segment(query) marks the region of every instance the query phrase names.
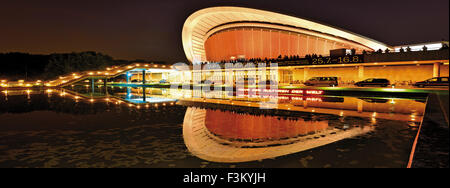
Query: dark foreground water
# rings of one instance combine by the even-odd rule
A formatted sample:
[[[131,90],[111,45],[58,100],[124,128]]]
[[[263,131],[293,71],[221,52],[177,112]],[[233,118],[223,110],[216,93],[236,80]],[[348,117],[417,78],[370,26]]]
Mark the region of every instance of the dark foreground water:
[[[190,153],[186,148],[183,137],[183,121],[187,107],[179,105],[176,101],[159,99],[148,100],[144,103],[133,101],[136,103],[119,102],[113,96],[106,98],[99,96],[67,93],[56,91],[23,91],[2,93],[0,99],[0,167],[154,167],[158,168],[175,167],[201,168],[216,167],[232,168],[249,167],[273,167],[290,168],[317,167],[321,168],[352,167],[406,167],[416,130],[416,126],[411,126],[411,122],[367,117],[360,117],[318,114],[310,113],[307,118],[327,123],[329,127],[360,127],[369,126],[374,129],[366,134],[349,138],[309,150],[289,155],[257,161],[240,163],[219,163],[202,160]],[[114,94],[118,98],[126,99],[127,95]],[[158,91],[162,96],[165,91]]]

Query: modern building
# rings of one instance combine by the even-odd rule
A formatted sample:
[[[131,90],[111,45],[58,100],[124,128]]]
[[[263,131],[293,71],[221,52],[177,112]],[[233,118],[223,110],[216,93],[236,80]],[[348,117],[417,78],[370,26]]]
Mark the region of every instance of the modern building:
[[[438,42],[413,45],[391,46],[340,28],[304,19],[267,11],[240,7],[213,7],[200,10],[188,17],[183,27],[182,36],[183,45],[187,58],[193,65],[202,62],[215,62],[239,59],[276,59],[280,56],[298,56],[302,58],[309,54],[315,54],[326,59],[320,59],[318,63],[311,59],[304,59],[288,63],[279,62],[278,70],[278,83],[301,83],[312,77],[321,76],[337,76],[342,83],[359,81],[368,78],[381,77],[390,79],[394,83],[413,82],[439,76],[448,76],[449,55],[448,50],[448,42]],[[330,50],[342,49],[346,52],[353,50],[353,55],[358,54],[357,61],[341,61],[344,56],[330,58]]]

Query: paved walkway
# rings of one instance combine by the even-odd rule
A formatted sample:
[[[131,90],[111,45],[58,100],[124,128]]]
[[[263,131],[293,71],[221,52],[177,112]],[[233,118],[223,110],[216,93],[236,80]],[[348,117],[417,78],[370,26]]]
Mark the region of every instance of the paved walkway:
[[[412,161],[410,161],[410,167],[415,168],[449,168],[449,149],[450,145],[449,138],[449,123],[448,119],[449,101],[449,94],[447,93],[430,94],[428,99],[424,118],[416,140],[416,144],[412,154],[413,156]]]

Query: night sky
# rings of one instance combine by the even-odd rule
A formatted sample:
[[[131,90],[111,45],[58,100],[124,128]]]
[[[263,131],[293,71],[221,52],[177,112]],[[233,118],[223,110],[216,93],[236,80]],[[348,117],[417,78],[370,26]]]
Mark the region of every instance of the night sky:
[[[0,52],[22,52],[47,54],[54,53],[89,51],[97,51],[110,55],[116,59],[125,59],[129,60],[140,59],[165,61],[169,63],[186,62],[181,40],[182,27],[186,18],[195,11],[203,8],[215,6],[239,6],[267,10],[309,19],[336,26],[391,45],[396,45],[445,40],[449,40],[449,0],[373,0],[367,1],[355,0],[198,0],[91,0],[0,0]]]

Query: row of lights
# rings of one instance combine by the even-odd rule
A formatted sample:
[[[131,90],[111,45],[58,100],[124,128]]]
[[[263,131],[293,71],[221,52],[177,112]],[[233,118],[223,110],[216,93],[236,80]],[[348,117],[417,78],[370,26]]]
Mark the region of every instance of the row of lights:
[[[109,102],[113,102],[113,104],[117,104],[119,105],[123,103],[125,103],[124,102],[120,100],[116,100],[115,103],[112,99],[108,98],[106,98],[103,100],[109,103]],[[165,106],[171,105],[170,106],[176,105],[174,104],[176,103],[171,102],[173,103],[163,103],[160,105]],[[141,105],[136,105],[132,104],[128,104],[129,107],[135,107],[139,109],[140,107],[141,109]],[[46,92],[49,94],[51,94],[55,91],[51,89],[47,89]],[[64,91],[63,91],[58,94],[61,96],[65,96],[68,94]],[[77,103],[80,98],[81,100],[81,97],[79,96],[75,96],[73,97]],[[92,103],[96,102],[96,100],[91,98],[91,99],[87,100]],[[143,106],[147,108],[151,106],[148,104],[145,105],[142,105]],[[155,104],[152,106],[157,107],[161,104]],[[29,90],[26,91],[28,94],[32,92]],[[7,90],[6,92],[4,91],[7,95]],[[99,101],[101,101],[100,99]]]
[[[114,74],[106,71],[110,71],[120,68],[118,66],[114,66],[110,68],[106,68],[106,70],[105,72],[98,71],[96,72],[89,72],[86,74],[92,76],[95,75],[104,75],[108,76]],[[59,76],[60,83],[66,83],[69,81],[64,79],[68,78],[66,77],[61,76],[60,78]],[[73,78],[76,79],[81,78],[81,76],[76,73],[72,73]],[[131,65],[127,66],[128,69],[141,66],[141,64],[136,64],[133,66]],[[54,80],[47,83],[44,85],[49,86],[54,86],[50,83],[58,82],[58,80]],[[164,68],[168,67],[165,65],[153,65],[154,68],[158,68],[160,66],[163,68]],[[119,73],[125,71],[120,69],[115,71],[117,73]],[[145,63],[144,67],[150,67],[150,65],[146,64]],[[172,68],[173,68],[173,66],[169,66]]]

